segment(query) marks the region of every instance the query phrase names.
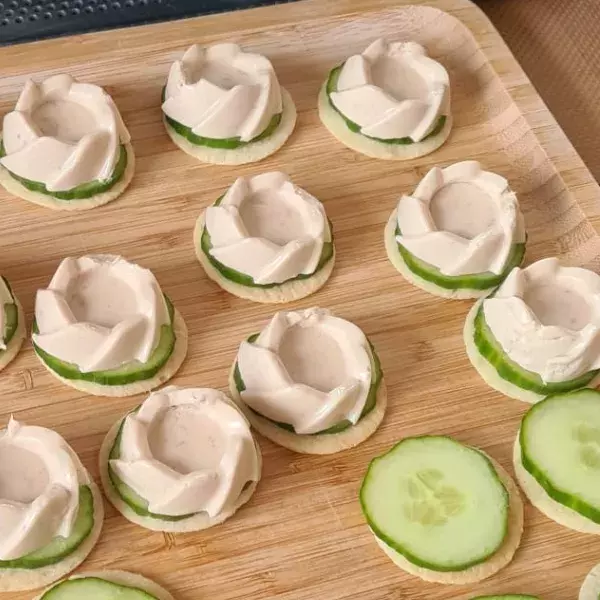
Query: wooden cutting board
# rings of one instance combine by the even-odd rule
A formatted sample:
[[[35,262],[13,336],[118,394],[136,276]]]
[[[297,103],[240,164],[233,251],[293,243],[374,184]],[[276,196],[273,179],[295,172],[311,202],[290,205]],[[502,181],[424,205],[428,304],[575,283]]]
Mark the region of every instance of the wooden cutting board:
[[[485,593],[516,592],[535,594],[547,600],[574,599],[586,572],[600,559],[600,539],[563,529],[527,505],[524,541],[512,564],[492,579],[473,586],[457,588],[424,583],[398,570],[375,545],[361,515],[356,494],[368,462],[403,436],[430,433],[447,434],[485,450],[511,471],[511,446],[526,406],[492,391],[479,379],[466,358],[460,333],[470,302],[439,300],[409,286],[385,259],[383,227],[400,194],[411,190],[430,167],[470,158],[507,177],[520,197],[529,235],[526,263],[551,255],[597,270],[600,265],[600,241],[595,227],[600,221],[600,190],[487,18],[467,0],[431,0],[427,6],[406,7],[404,0],[310,0],[294,4],[75,37],[0,49],[0,113],[10,111],[28,75],[40,79],[63,71],[105,87],[112,94],[132,134],[137,160],[136,176],[129,190],[116,203],[85,213],[55,213],[0,193],[0,271],[10,280],[31,321],[35,290],[46,285],[62,257],[90,253],[118,253],[151,269],[187,321],[191,337],[188,357],[174,384],[226,388],[228,371],[240,340],[266,323],[275,307],[251,304],[226,294],[207,279],[194,257],[192,234],[195,218],[238,177],[276,169],[288,172],[296,182],[322,200],[333,223],[338,256],[333,278],[321,292],[288,308],[321,305],[362,326],[379,351],[389,391],[389,410],[383,425],[371,439],[355,449],[327,457],[299,456],[260,439],[264,457],[264,476],[252,501],[226,524],[201,533],[176,536],[145,531],[128,523],[109,506],[103,536],[84,569],[117,568],[141,572],[163,584],[180,600],[314,600],[458,600]],[[234,168],[201,165],[172,146],[161,124],[160,93],[170,64],[192,43],[208,44],[228,39],[271,57],[282,84],[290,91],[300,111],[296,131],[282,150],[260,164]],[[376,161],[354,153],[336,142],[318,121],[316,95],[329,69],[379,36],[420,41],[451,71],[455,129],[446,145],[430,156],[404,163]],[[15,362],[0,375],[0,424],[11,414],[25,422],[55,428],[69,441],[95,476],[98,447],[112,423],[143,398],[109,399],[84,396],[56,382],[38,363],[28,342]],[[35,594],[10,594],[11,600],[25,600]]]

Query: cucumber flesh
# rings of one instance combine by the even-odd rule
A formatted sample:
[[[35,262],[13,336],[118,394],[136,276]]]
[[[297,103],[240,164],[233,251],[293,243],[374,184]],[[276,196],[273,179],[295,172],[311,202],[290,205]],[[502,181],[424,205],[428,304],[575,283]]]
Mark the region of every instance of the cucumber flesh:
[[[30,191],[39,193],[62,200],[73,200],[86,199],[108,191],[122,178],[127,166],[127,151],[124,145],[120,145],[119,154],[114,170],[109,179],[103,181],[97,180],[85,183],[65,191],[49,191],[44,183],[33,181],[19,176],[9,171],[10,175],[22,185]],[[0,158],[5,156],[5,149],[0,141]]]
[[[473,341],[479,352],[493,367],[501,378],[523,389],[537,393],[543,396],[571,391],[586,387],[600,372],[596,370],[584,374],[574,379],[563,382],[553,382],[545,383],[538,374],[523,368],[508,357],[488,326],[486,322],[482,303],[474,320],[474,334]]]
[[[480,452],[447,437],[435,436],[405,438],[385,454],[371,461],[360,490],[360,500],[363,513],[374,535],[413,564],[438,572],[462,571],[491,557],[503,543],[508,531],[509,495],[489,459]]]
[[[523,418],[520,431],[521,459],[524,468],[529,472],[552,499],[596,523],[600,523],[600,392],[586,389],[567,394],[551,396],[533,406]]]
[[[419,142],[416,142],[409,137],[387,139],[383,139],[365,135],[361,131],[361,126],[347,118],[334,104],[331,99],[331,93],[337,91],[337,84],[343,65],[340,65],[332,70],[329,75],[326,85],[326,93],[330,105],[343,119],[347,127],[353,132],[362,135],[367,138],[383,143],[395,145],[406,145],[423,142],[429,138],[435,136],[440,133],[446,123],[447,117],[444,115],[440,116],[431,132]]]
[[[72,532],[68,538],[56,537],[46,546],[20,558],[7,561],[0,561],[0,569],[35,569],[54,564],[59,562],[73,553],[91,533],[94,525],[94,501],[91,489],[87,486],[79,486],[79,508]]]
[[[40,600],[157,600],[156,597],[141,589],[111,582],[97,577],[80,577],[82,578],[71,579],[63,581],[57,584],[42,595]]]
[[[65,362],[49,354],[33,343],[34,349],[42,361],[53,371],[65,379],[87,381],[103,385],[123,385],[152,378],[159,372],[169,359],[174,349],[176,338],[173,325],[174,309],[169,299],[165,296],[170,318],[170,324],[161,326],[161,333],[158,344],[145,364],[134,361],[115,369],[82,373],[75,364]],[[34,321],[34,333],[38,332],[37,327]]]

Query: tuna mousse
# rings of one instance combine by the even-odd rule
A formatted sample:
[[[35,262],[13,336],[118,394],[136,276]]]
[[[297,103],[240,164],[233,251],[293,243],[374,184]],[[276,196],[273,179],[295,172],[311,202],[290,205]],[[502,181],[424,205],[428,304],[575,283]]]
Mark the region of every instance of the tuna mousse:
[[[84,561],[98,540],[102,526],[104,514],[100,492],[74,452],[60,435],[43,427],[24,425],[11,418],[6,428],[0,431],[0,592],[34,589],[49,585],[73,570]]]
[[[173,62],[163,94],[162,108],[166,130],[174,143],[186,153],[204,162],[216,164],[229,165],[257,162],[276,152],[292,134],[296,120],[296,109],[290,94],[280,86],[270,61],[264,56],[245,52],[237,44],[225,43],[203,48],[197,45],[188,48],[181,60]]]
[[[332,70],[320,92],[318,103],[320,119],[332,135],[351,149],[374,158],[404,160],[412,159],[431,153],[444,143],[448,137],[452,126],[449,79],[446,69],[438,62],[428,57],[425,48],[414,42],[389,42],[379,38],[360,54],[354,55]]]
[[[373,434],[383,419],[387,403],[387,394],[378,356],[364,333],[354,324],[333,315],[326,309],[313,308],[305,310],[277,313],[260,333],[251,336],[241,344],[230,377],[230,393],[255,429],[272,441],[296,452],[314,454],[331,454],[357,445]]]
[[[60,264],[48,287],[37,291],[32,341],[37,355],[47,369],[55,376],[68,385],[86,393],[102,396],[128,396],[154,389],[172,377],[181,365],[187,352],[187,330],[182,317],[162,291],[152,272],[117,256],[107,255],[94,255],[77,258],[66,258]]]
[[[261,450],[253,438],[246,418],[226,395],[214,389],[198,388],[187,389],[170,386],[153,393],[140,406],[114,425],[104,440],[100,454],[100,470],[105,493],[114,506],[130,521],[150,530],[173,532],[199,531],[221,523],[233,515],[254,493],[261,474]]]
[[[0,276],[0,302],[3,308],[0,312],[0,370],[4,369],[17,355],[26,336],[25,317],[22,307],[20,303],[14,294],[8,282],[4,277]]]
[[[101,88],[95,85],[77,82],[69,75],[63,74],[51,77],[38,84],[28,80],[14,109],[4,117],[0,150],[0,182],[9,193],[39,205],[56,210],[85,210],[108,203],[123,194],[134,174],[134,154],[129,134],[111,97]]]

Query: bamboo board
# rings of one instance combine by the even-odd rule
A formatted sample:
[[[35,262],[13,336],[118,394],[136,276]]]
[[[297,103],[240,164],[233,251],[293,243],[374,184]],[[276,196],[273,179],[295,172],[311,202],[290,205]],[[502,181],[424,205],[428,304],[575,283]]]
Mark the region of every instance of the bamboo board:
[[[430,7],[403,8],[404,0],[311,0],[301,3],[0,49],[0,113],[10,111],[28,74],[39,78],[66,71],[83,80],[104,85],[113,96],[131,132],[137,158],[137,173],[128,193],[111,205],[80,214],[51,212],[0,193],[1,246],[0,270],[11,282],[31,321],[35,290],[47,284],[61,257],[91,253],[118,253],[151,269],[187,321],[191,336],[188,359],[173,383],[226,389],[228,371],[240,340],[264,324],[275,309],[236,299],[211,284],[195,260],[192,239],[193,224],[201,209],[215,200],[238,175],[281,169],[324,202],[334,228],[338,258],[333,277],[321,292],[289,307],[325,306],[360,325],[378,349],[389,391],[389,412],[380,430],[361,447],[324,458],[295,455],[261,439],[264,461],[263,478],[252,501],[227,523],[205,532],[175,536],[151,533],[128,523],[109,506],[101,542],[83,567],[87,569],[116,568],[141,572],[167,587],[180,600],[263,600],[336,600],[465,600],[477,594],[519,592],[538,595],[547,600],[574,598],[586,572],[600,559],[600,539],[565,530],[527,505],[524,541],[512,564],[493,578],[474,586],[456,588],[424,583],[398,570],[378,549],[364,523],[357,500],[358,487],[369,460],[403,436],[430,433],[448,434],[485,450],[511,471],[511,447],[525,406],[488,389],[468,363],[460,334],[470,302],[439,300],[409,286],[385,259],[382,229],[400,194],[411,190],[430,167],[472,158],[507,177],[520,197],[529,235],[526,263],[551,255],[597,270],[600,266],[600,242],[595,227],[600,221],[600,190],[487,18],[467,0],[429,0]],[[199,165],[172,145],[161,125],[160,92],[170,64],[191,42],[210,43],[232,39],[271,58],[283,85],[292,93],[300,113],[296,131],[282,151],[260,164],[234,168]],[[450,69],[455,128],[447,144],[432,155],[406,163],[376,161],[354,153],[336,142],[319,122],[316,109],[317,92],[329,69],[379,36],[420,41]],[[57,429],[73,446],[91,472],[97,475],[96,458],[103,437],[114,421],[143,398],[111,399],[88,397],[58,384],[38,363],[28,343],[15,362],[0,375],[0,424],[10,415],[27,422]],[[11,600],[25,600],[35,594],[10,594]]]

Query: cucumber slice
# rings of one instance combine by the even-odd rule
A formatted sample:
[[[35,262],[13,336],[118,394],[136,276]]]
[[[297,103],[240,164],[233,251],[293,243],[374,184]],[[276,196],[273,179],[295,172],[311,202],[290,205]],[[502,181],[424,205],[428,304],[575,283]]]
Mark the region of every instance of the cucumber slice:
[[[145,363],[134,361],[126,364],[116,369],[82,373],[75,364],[65,362],[49,354],[33,343],[34,349],[39,358],[54,372],[66,379],[87,381],[103,385],[123,385],[152,378],[156,375],[169,359],[174,349],[176,337],[173,326],[174,310],[172,303],[165,294],[165,300],[168,308],[171,324],[161,326],[161,333],[158,344],[152,353],[149,360]],[[34,320],[33,330],[36,334],[38,330]]]
[[[387,139],[383,139],[365,135],[361,131],[361,126],[347,118],[334,104],[331,99],[331,93],[337,91],[337,84],[343,65],[339,65],[330,72],[326,84],[326,93],[330,105],[343,119],[350,131],[360,134],[367,138],[383,143],[395,145],[407,145],[415,143],[419,143],[424,141],[439,134],[443,129],[447,119],[445,115],[440,116],[432,131],[419,142],[416,142],[409,137]]]
[[[534,596],[526,595],[516,595],[510,594],[508,595],[479,596],[471,599],[472,600],[539,600],[539,598]]]
[[[110,178],[103,181],[97,180],[85,183],[66,191],[49,191],[44,183],[32,181],[8,171],[13,178],[26,188],[31,191],[44,194],[57,199],[66,200],[72,200],[87,199],[107,191],[113,187],[122,177],[127,167],[127,151],[124,145],[120,145],[119,156],[113,172]],[[2,143],[0,140],[0,159],[6,154]]]
[[[13,337],[18,327],[18,310],[17,306],[14,302],[14,295],[10,286],[6,278],[2,277],[1,278],[3,282],[10,294],[13,301],[4,303],[4,326],[3,339],[6,346],[9,343]],[[1,355],[4,351],[0,351]]]
[[[83,600],[87,599],[92,600],[157,600],[156,597],[141,589],[111,582],[101,578],[92,576],[66,580],[59,583],[47,591],[41,596],[40,600]]]
[[[385,454],[371,461],[360,490],[360,500],[363,513],[374,535],[386,545],[415,565],[439,572],[461,571],[486,561],[502,546],[508,531],[509,495],[489,459],[480,452],[447,437],[437,436],[405,438]]]
[[[371,361],[372,373],[374,373],[365,405],[359,419],[359,421],[369,414],[375,407],[377,399],[377,394],[383,375],[379,358],[373,346],[369,341],[371,352]],[[305,435],[318,435],[339,433],[355,425],[346,419],[325,430],[310,434],[302,434]],[[268,421],[274,425],[292,433],[296,433],[292,425],[287,423],[279,422],[269,419],[248,406],[253,413]],[[237,390],[241,394],[246,388],[236,360],[234,368],[234,379]],[[258,338],[259,334],[255,333],[246,340],[250,343],[254,342]]]
[[[524,467],[552,499],[600,525],[600,392],[585,389],[568,394],[550,396],[532,407],[523,418],[520,431],[521,461]]]
[[[59,562],[73,553],[91,533],[94,525],[94,503],[91,489],[87,486],[79,486],[79,508],[72,532],[69,538],[57,537],[48,545],[20,558],[7,561],[0,561],[0,569],[35,569],[54,564]]]
[[[477,313],[474,323],[474,334],[473,341],[479,352],[494,368],[501,378],[523,389],[532,391],[545,396],[553,394],[567,392],[586,387],[600,372],[599,370],[591,371],[577,378],[563,382],[556,382],[544,383],[538,374],[523,368],[507,356],[486,323],[482,304]]]

